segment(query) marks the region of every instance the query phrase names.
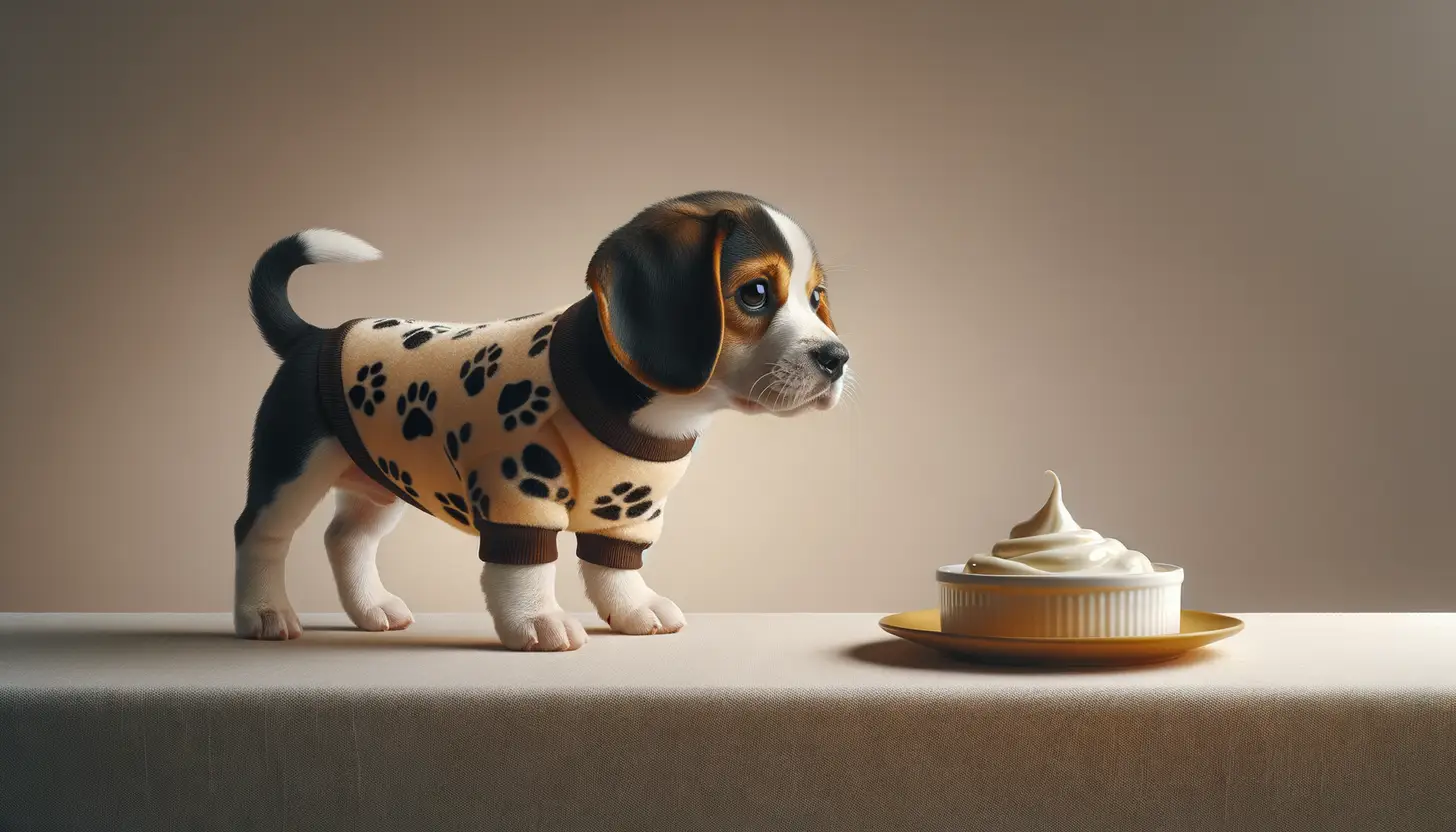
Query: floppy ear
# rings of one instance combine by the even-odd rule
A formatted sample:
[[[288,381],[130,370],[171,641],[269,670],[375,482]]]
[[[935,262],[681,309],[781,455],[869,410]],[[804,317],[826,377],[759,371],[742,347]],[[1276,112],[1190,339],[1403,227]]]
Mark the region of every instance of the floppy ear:
[[[736,216],[728,210],[702,216],[671,209],[660,214],[637,220],[617,230],[599,246],[588,268],[587,281],[594,294],[601,328],[614,357],[629,374],[654,391],[673,393],[694,393],[706,385],[716,365],[723,339],[724,315],[720,278],[722,242],[732,228]]]

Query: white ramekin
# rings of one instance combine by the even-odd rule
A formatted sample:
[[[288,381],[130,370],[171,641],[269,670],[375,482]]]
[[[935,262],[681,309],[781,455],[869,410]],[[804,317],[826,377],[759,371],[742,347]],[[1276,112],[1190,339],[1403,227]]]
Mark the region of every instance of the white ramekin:
[[[961,635],[984,636],[1062,638],[1152,636],[1179,633],[1183,568],[1168,564],[1154,564],[1155,572],[1127,575],[1068,576],[1060,575],[986,575],[964,573],[964,564],[951,564],[937,569],[942,631]]]

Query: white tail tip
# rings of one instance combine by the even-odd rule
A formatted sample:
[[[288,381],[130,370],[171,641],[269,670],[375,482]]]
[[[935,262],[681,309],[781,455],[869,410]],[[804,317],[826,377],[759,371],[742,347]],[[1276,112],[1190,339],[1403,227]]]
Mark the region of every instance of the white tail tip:
[[[311,263],[331,262],[350,263],[378,260],[382,256],[381,252],[365,241],[347,233],[333,229],[317,228],[300,232],[297,237]]]

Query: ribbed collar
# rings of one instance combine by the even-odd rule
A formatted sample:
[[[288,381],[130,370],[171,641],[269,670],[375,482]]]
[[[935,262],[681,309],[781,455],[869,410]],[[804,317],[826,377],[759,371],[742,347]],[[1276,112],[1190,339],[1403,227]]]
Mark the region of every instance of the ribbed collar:
[[[634,408],[649,399],[652,393],[622,369],[610,352],[599,322],[594,297],[590,294],[562,312],[551,337],[549,360],[554,381],[567,409],[591,435],[608,447],[627,456],[651,462],[672,462],[688,456],[697,438],[667,439],[650,435],[632,426],[630,418]]]

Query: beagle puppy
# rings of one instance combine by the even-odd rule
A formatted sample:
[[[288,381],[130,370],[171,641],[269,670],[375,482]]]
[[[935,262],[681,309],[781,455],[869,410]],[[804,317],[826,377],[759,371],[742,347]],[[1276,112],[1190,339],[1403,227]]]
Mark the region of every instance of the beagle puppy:
[[[356,318],[326,330],[301,320],[286,296],[291,273],[309,263],[374,261],[380,252],[340,230],[313,229],[282,239],[261,255],[250,277],[251,309],[262,336],[282,362],[256,413],[245,507],[235,525],[235,631],[240,638],[291,639],[302,634],[284,587],[284,562],[293,534],[331,488],[336,492],[336,512],[324,536],[342,606],[360,629],[376,631],[405,628],[413,619],[405,603],[383,587],[375,564],[378,544],[410,506],[478,538],[485,601],[502,643],[510,649],[554,651],[580,648],[588,639],[580,622],[561,608],[553,594],[558,532],[573,532],[587,596],[614,631],[633,634],[672,633],[685,625],[681,609],[649,588],[641,576],[642,554],[660,535],[670,493],[685,471],[696,439],[719,410],[787,416],[836,406],[848,377],[849,351],[836,333],[821,267],[808,235],[782,211],[743,193],[697,192],[649,206],[600,242],[585,271],[590,294],[568,305],[535,314],[484,323],[449,323],[392,317]]]

